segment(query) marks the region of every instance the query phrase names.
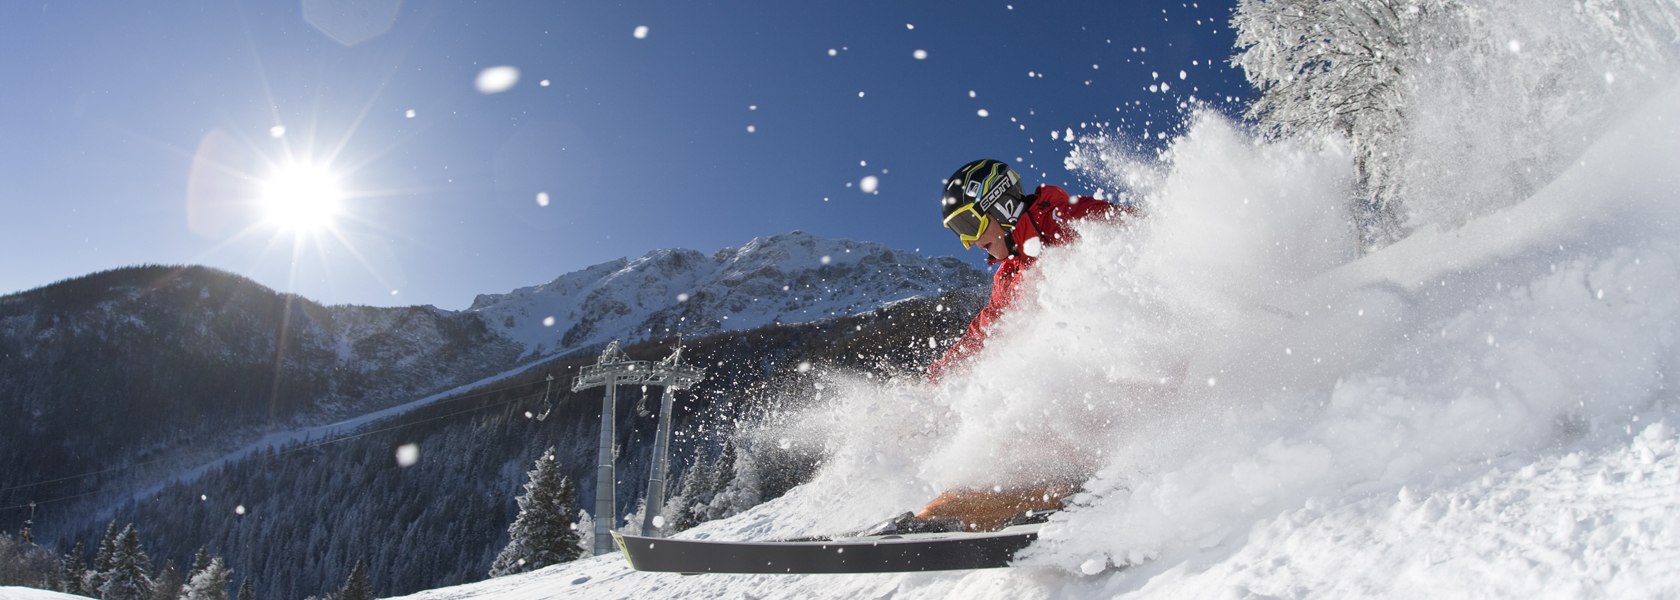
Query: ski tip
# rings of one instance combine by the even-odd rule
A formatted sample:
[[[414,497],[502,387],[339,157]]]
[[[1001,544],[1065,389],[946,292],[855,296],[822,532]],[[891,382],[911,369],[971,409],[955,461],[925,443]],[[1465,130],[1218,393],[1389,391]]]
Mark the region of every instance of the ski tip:
[[[630,568],[634,570],[638,570],[635,565],[625,541],[623,535],[616,531],[610,531],[616,546]]]

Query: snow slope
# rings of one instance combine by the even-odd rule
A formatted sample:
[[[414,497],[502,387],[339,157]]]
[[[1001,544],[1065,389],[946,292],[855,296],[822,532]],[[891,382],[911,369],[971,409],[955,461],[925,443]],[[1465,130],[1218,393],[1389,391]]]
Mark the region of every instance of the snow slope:
[[[1667,381],[1680,362],[1680,86],[1627,114],[1568,169],[1526,201],[1446,229],[1432,229],[1360,258],[1336,208],[1351,170],[1345,153],[1258,143],[1218,117],[1200,117],[1170,151],[1171,170],[1151,201],[1152,216],[1130,228],[1092,227],[1079,245],[1048,251],[1026,307],[1014,313],[970,374],[937,389],[906,381],[879,383],[832,373],[820,401],[771,428],[790,441],[825,444],[831,457],[814,481],[743,515],[695,528],[684,536],[757,539],[851,529],[920,504],[942,489],[1077,476],[1085,487],[1014,569],[957,573],[862,576],[679,576],[630,572],[616,556],[598,557],[529,574],[418,594],[412,598],[666,597],[835,598],[1271,598],[1428,597],[1539,598],[1680,597],[1680,440],[1680,404]]]
[[[20,587],[0,587],[0,600],[84,600],[85,596],[80,596]]]

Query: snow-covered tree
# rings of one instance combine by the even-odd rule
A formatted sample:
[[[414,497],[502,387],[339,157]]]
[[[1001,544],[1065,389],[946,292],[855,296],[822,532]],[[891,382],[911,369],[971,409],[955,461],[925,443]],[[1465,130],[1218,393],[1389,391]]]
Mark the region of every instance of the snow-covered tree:
[[[593,552],[594,530],[594,519],[587,511],[579,509],[577,521],[573,524],[572,530],[578,534],[577,548],[578,556],[586,556]]]
[[[1261,93],[1248,113],[1271,135],[1316,138],[1335,135],[1350,143],[1356,180],[1351,212],[1368,247],[1388,243],[1412,227],[1433,223],[1450,224],[1528,196],[1583,149],[1617,103],[1636,99],[1680,59],[1680,4],[1636,0],[1240,0],[1232,22],[1240,50],[1232,59]],[[1498,106],[1500,110],[1464,110],[1467,104]]]
[[[186,575],[186,580],[190,581],[191,579],[210,565],[212,558],[206,547],[200,546],[196,552],[191,566]]]
[[[706,520],[706,507],[710,502],[715,493],[717,476],[715,466],[706,459],[703,447],[697,445],[688,467],[684,472],[677,493],[668,500],[662,513],[667,519],[667,530],[671,532],[682,531],[693,527]]]
[[[255,592],[254,585],[251,578],[247,577],[243,581],[236,596],[236,600],[255,600]]]
[[[1240,50],[1232,60],[1261,93],[1248,111],[1270,134],[1308,136],[1339,135],[1351,142],[1361,198],[1355,202],[1354,215],[1368,243],[1387,243],[1399,233],[1398,199],[1401,191],[1395,158],[1405,146],[1403,122],[1408,118],[1415,91],[1412,69],[1428,50],[1420,37],[1432,36],[1459,6],[1457,0],[1241,0],[1232,21]]]
[[[358,560],[353,567],[342,588],[333,596],[334,600],[373,600],[374,595],[363,560]]]
[[[96,551],[93,565],[86,571],[82,587],[89,595],[97,595],[103,587],[110,572],[114,569],[120,531],[116,527],[116,523],[114,519],[109,523]]]
[[[210,559],[203,569],[192,575],[183,588],[180,596],[180,600],[228,600],[227,588],[230,573],[220,556]]]
[[[648,506],[647,500],[645,498],[637,502],[635,510],[627,514],[621,526],[617,528],[617,531],[624,534],[637,535],[642,535],[642,526],[645,520]]]
[[[577,510],[575,489],[571,481],[561,475],[554,448],[550,447],[537,459],[525,485],[526,493],[517,499],[521,512],[508,530],[511,539],[492,564],[489,575],[493,577],[525,572],[576,559],[582,555],[570,515]]]
[[[84,563],[85,549],[84,545],[78,542],[70,553],[61,558],[60,586],[58,590],[68,594],[85,596],[90,595],[83,586],[88,570]]]
[[[754,457],[750,452],[740,452],[733,441],[726,441],[716,469],[718,473],[718,488],[707,508],[707,519],[712,520],[726,518],[745,511],[760,503],[759,480]]]
[[[104,576],[104,584],[99,588],[100,596],[103,600],[147,600],[153,588],[153,583],[150,577],[151,567],[150,559],[141,546],[136,528],[130,523],[119,537],[111,559],[112,563],[111,570]]]
[[[172,561],[166,561],[153,578],[153,588],[149,596],[150,600],[177,600],[181,595],[183,587],[189,577],[179,571]]]

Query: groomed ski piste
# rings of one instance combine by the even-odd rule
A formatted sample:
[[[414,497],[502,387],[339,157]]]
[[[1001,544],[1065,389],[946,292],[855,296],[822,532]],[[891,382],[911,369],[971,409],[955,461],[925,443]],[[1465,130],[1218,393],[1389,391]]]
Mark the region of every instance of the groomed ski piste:
[[[942,490],[1074,471],[1086,473],[1085,489],[1011,569],[891,575],[682,575],[634,572],[616,555],[594,557],[525,574],[417,594],[413,599],[662,598],[1574,598],[1680,597],[1680,406],[1671,380],[1680,366],[1680,88],[1670,88],[1625,114],[1551,183],[1521,202],[1447,226],[1426,226],[1407,238],[1361,257],[1340,210],[1351,168],[1345,153],[1262,142],[1220,116],[1197,115],[1166,157],[1170,169],[1149,200],[1150,216],[1129,226],[1088,226],[1079,244],[1045,251],[1041,279],[968,374],[936,387],[919,381],[876,382],[833,373],[811,406],[790,412],[767,430],[784,444],[821,444],[830,456],[815,480],[753,510],[682,533],[693,538],[774,539],[853,529],[920,505]]]

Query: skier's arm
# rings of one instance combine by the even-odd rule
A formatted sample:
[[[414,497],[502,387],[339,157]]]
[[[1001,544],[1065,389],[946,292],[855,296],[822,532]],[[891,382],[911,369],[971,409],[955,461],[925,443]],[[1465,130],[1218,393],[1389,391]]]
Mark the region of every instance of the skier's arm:
[[[1002,312],[992,304],[988,304],[970,323],[963,336],[938,359],[928,366],[927,371],[928,380],[933,383],[938,383],[947,372],[957,368],[984,347],[986,338],[986,326]]]

